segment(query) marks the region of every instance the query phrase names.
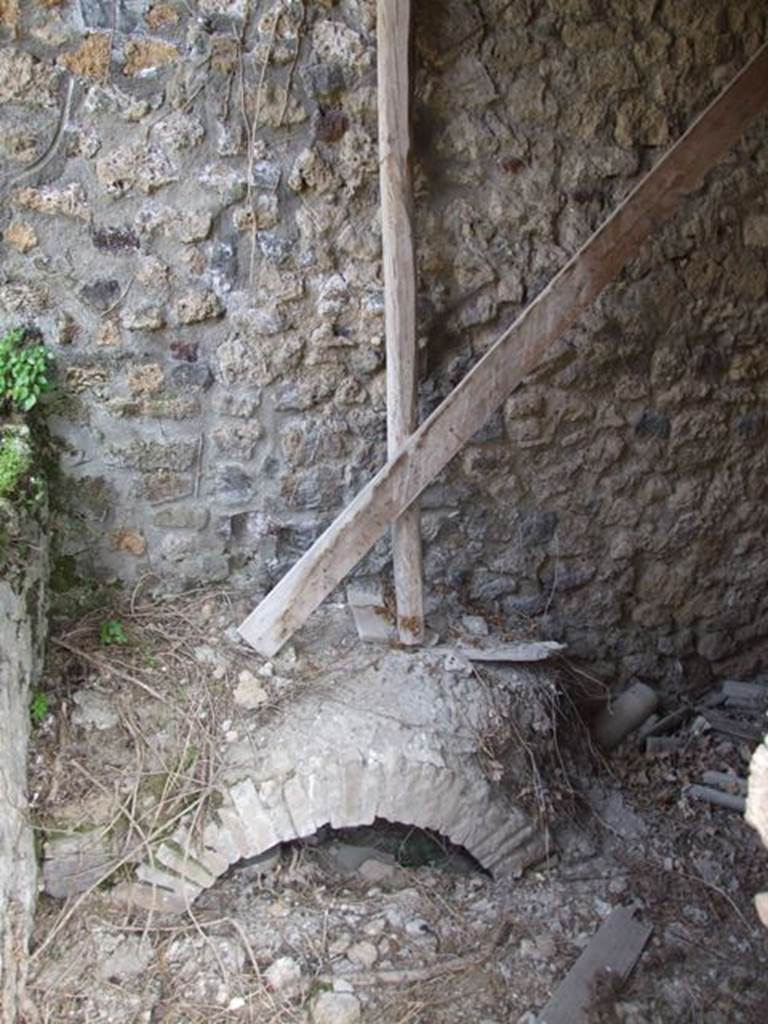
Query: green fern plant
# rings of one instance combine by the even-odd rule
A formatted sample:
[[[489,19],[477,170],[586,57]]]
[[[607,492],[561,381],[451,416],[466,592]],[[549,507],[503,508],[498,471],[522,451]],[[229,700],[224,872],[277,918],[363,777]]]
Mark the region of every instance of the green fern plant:
[[[29,332],[21,326],[8,331],[0,339],[0,412],[18,411],[25,414],[35,407],[43,394],[51,389],[52,383],[50,374],[53,355],[44,344],[29,344]]]

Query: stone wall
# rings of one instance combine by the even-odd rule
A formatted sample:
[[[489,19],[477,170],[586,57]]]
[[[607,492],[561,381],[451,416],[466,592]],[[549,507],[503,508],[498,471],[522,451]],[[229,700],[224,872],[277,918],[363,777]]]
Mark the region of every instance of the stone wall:
[[[40,523],[45,520],[44,497],[38,489],[34,511],[19,504],[13,507],[8,499],[0,499],[0,981],[0,1024],[14,1024],[25,1003],[26,958],[37,891],[37,870],[33,834],[28,813],[26,768],[30,718],[29,706],[34,683],[42,669],[44,643],[46,635],[48,546],[46,533]]]
[[[51,426],[65,443],[57,578],[157,575],[166,587],[228,579],[263,591],[277,580],[384,459],[383,333],[376,147],[375,4],[372,0],[235,0],[6,3],[0,66],[3,269],[0,321],[36,321],[57,352],[64,387]],[[745,672],[765,659],[767,561],[763,553],[767,362],[761,343],[768,267],[768,152],[762,120],[560,346],[428,492],[424,504],[428,583],[433,604],[470,603],[511,620],[528,617],[618,678],[674,679],[688,666]],[[424,0],[416,5],[415,172],[424,413],[439,401],[766,36],[766,4],[752,0]],[[363,570],[383,571],[388,549],[381,543]]]

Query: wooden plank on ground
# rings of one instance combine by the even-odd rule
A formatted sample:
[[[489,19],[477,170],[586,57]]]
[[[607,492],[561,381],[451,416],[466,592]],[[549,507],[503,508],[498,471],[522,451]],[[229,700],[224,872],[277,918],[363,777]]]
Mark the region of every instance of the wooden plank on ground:
[[[620,272],[654,228],[671,216],[683,196],[689,194],[768,102],[768,46],[764,46],[620,204],[617,209],[503,334],[456,388],[361,491],[239,628],[242,637],[264,656],[272,656],[416,498],[470,438],[487,422],[509,393],[537,368],[551,346]]]
[[[567,645],[553,641],[509,643],[483,647],[464,645],[460,644],[455,648],[456,652],[472,662],[505,662],[518,663],[542,661],[553,657],[566,650]]]
[[[598,1001],[601,994],[611,995],[624,983],[643,950],[652,932],[652,926],[639,921],[628,907],[617,907],[612,910],[586,948],[558,987],[550,1000],[538,1016],[538,1024],[580,1024],[587,1021],[587,1011],[590,1003]]]
[[[415,273],[410,162],[410,95],[409,70],[411,15],[411,0],[378,0],[377,24],[379,143],[382,243],[385,307],[388,454],[390,458],[397,453],[417,425],[417,377]],[[418,503],[413,503],[392,525],[392,542],[398,637],[403,644],[421,644],[424,634],[422,553],[420,511]]]

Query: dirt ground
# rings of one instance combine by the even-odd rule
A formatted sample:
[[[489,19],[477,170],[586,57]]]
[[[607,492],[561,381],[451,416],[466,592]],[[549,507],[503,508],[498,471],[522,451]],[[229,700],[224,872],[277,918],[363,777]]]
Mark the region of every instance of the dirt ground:
[[[689,729],[677,750],[649,755],[630,739],[608,761],[597,756],[570,711],[560,721],[557,757],[520,783],[520,794],[549,818],[553,856],[515,883],[498,883],[442,840],[386,823],[341,835],[327,829],[307,840],[286,845],[265,862],[236,865],[180,917],[127,913],[110,899],[110,890],[174,820],[194,806],[204,816],[220,748],[235,737],[243,714],[289,714],[292,696],[322,675],[324,665],[358,642],[342,608],[321,612],[287,649],[267,665],[238,640],[233,628],[249,607],[237,594],[198,592],[160,602],[135,598],[124,607],[93,612],[76,622],[57,622],[30,756],[30,790],[38,836],[74,837],[99,826],[107,853],[72,896],[40,895],[29,990],[42,1024],[187,1024],[229,1022],[349,1024],[534,1024],[540,1011],[612,908],[625,904],[654,930],[627,984],[596,987],[588,1013],[589,1024],[761,1024],[768,1019],[768,934],[757,921],[751,899],[768,877],[768,854],[738,813],[689,800],[682,791],[704,768],[745,774],[750,744],[711,730]],[[232,697],[243,679],[264,689],[264,705],[246,712]],[[564,661],[561,676],[564,696],[585,670]],[[47,865],[46,882],[56,891],[56,866]],[[367,853],[362,867],[354,848]]]

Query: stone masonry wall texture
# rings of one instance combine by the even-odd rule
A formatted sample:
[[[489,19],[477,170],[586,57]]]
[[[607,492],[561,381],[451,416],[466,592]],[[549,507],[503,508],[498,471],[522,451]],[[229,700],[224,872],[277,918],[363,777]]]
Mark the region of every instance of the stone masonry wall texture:
[[[384,459],[383,311],[378,216],[374,0],[167,0],[32,0],[0,4],[0,182],[3,194],[0,326],[35,322],[57,353],[63,386],[51,423],[64,446],[58,562],[88,577],[157,575],[167,587],[229,579],[263,592],[278,579]],[[764,551],[768,358],[763,344],[768,276],[768,148],[762,119],[559,346],[554,355],[450,466],[423,500],[430,601],[460,600],[511,619],[529,618],[616,677],[672,681],[696,661],[719,672],[748,671],[766,663],[768,557]],[[415,176],[424,413],[432,408],[766,38],[766,3],[752,0],[425,0],[415,5]],[[387,549],[382,543],[363,566],[368,573],[385,569]]]

